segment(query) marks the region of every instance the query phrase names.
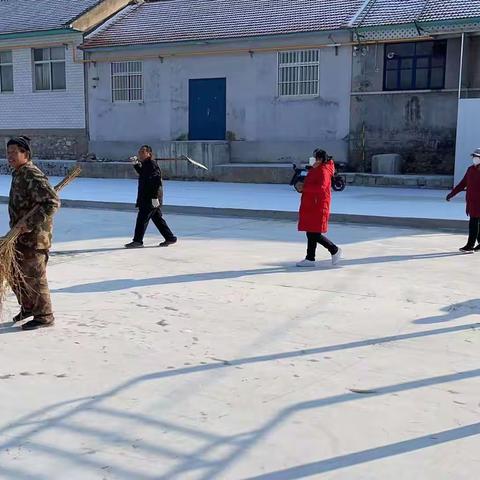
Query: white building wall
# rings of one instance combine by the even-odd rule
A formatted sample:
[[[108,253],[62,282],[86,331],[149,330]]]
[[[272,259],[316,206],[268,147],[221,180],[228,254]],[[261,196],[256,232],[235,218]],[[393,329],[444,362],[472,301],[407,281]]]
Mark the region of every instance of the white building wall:
[[[459,182],[463,177],[468,167],[472,165],[472,161],[471,154],[475,149],[480,148],[480,125],[478,121],[480,113],[480,99],[461,99],[459,102],[456,150],[455,167],[455,184]]]
[[[89,63],[87,68],[91,149],[103,156],[112,156],[115,149],[119,158],[126,154],[118,150],[120,144],[130,142],[129,149],[135,144],[173,141],[188,136],[188,99],[189,79],[226,78],[227,113],[226,128],[232,140],[232,154],[235,161],[276,161],[294,154],[306,158],[316,146],[323,147],[341,160],[346,159],[350,111],[351,47],[320,48],[320,95],[310,98],[280,98],[277,92],[277,51],[266,51],[217,54],[166,56],[162,59],[162,52],[151,50],[100,52],[92,54],[91,60],[99,59],[96,63]],[[142,59],[144,76],[144,101],[132,103],[113,103],[111,91],[111,65],[107,60]],[[301,46],[320,42],[318,37],[302,40]]]
[[[14,92],[0,93],[0,130],[19,129],[85,129],[84,64],[75,62],[71,43],[66,51],[66,91],[34,91],[32,49],[46,47],[63,42],[67,44],[72,41],[71,36],[67,38],[60,37],[24,40],[20,44],[16,43],[9,44],[5,42],[0,43],[0,49],[5,50],[11,49],[13,53],[14,87]],[[74,39],[76,43],[81,43],[81,37]],[[82,59],[82,54],[78,51],[78,57]]]

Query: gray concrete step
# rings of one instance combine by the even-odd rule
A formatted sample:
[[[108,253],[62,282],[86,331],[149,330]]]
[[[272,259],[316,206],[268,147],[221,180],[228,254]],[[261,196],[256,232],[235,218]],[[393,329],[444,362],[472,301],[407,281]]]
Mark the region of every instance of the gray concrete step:
[[[210,180],[223,182],[242,183],[288,184],[293,174],[292,163],[231,163],[216,165],[207,171],[196,168],[184,162],[172,161],[161,161],[161,167],[166,179],[197,180]],[[399,175],[356,173],[346,173],[347,184],[357,186],[398,187],[444,189],[451,189],[455,177],[446,175]],[[81,162],[83,177],[92,178],[137,178],[136,173],[129,162]],[[36,164],[49,176],[64,176],[76,162],[72,160],[35,160]],[[0,159],[0,174],[9,174],[10,170],[5,159]]]

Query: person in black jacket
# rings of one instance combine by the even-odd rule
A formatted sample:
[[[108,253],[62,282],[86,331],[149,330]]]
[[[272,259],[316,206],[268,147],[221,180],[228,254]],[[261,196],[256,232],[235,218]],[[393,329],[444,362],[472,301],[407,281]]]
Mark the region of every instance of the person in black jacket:
[[[165,240],[158,245],[161,247],[166,247],[177,242],[177,238],[172,232],[165,221],[162,216],[161,209],[163,198],[162,176],[161,171],[153,155],[153,151],[151,147],[147,145],[143,145],[138,152],[138,159],[133,156],[134,167],[139,175],[138,186],[138,191],[136,205],[138,209],[138,213],[133,241],[125,245],[126,248],[139,248],[143,247],[143,240],[149,221],[152,220]]]

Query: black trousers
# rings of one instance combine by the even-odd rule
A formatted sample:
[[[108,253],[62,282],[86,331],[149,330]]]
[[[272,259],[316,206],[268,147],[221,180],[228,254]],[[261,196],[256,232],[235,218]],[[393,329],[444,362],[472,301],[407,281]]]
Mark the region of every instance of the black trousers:
[[[307,239],[307,254],[306,259],[311,261],[315,261],[315,259],[317,244],[321,245],[328,250],[331,255],[335,255],[338,251],[338,247],[325,236],[320,233],[308,232],[306,233]]]
[[[134,241],[136,242],[143,243],[143,239],[150,220],[152,220],[162,236],[168,241],[177,239],[172,232],[163,217],[160,208],[155,208],[140,208],[138,212],[134,236]]]
[[[469,226],[469,238],[468,236],[467,246],[473,248],[477,242],[480,244],[480,218],[470,217]]]

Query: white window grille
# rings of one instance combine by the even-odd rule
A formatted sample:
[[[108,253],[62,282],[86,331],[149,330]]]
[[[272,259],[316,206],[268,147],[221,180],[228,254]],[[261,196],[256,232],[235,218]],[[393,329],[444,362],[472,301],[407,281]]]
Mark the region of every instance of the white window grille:
[[[35,90],[39,91],[50,90],[66,90],[66,84],[65,51],[65,47],[57,47],[33,49],[34,71],[34,80]]]
[[[278,91],[280,96],[314,96],[319,94],[319,50],[314,49],[310,50],[301,50],[278,52]]]
[[[14,92],[13,71],[13,66],[12,51],[0,51],[0,92]]]
[[[129,61],[125,62],[114,62],[111,64],[112,86],[112,102],[134,102],[143,101],[143,66],[141,61]]]

